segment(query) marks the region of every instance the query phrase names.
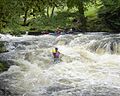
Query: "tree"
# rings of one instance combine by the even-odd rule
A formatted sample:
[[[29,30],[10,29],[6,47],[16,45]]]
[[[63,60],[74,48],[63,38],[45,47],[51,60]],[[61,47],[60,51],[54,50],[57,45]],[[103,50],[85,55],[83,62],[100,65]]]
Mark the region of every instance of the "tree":
[[[120,31],[120,0],[101,0],[103,7],[102,5],[98,13],[99,18],[111,29],[115,31]]]
[[[85,12],[86,4],[86,3],[95,1],[93,0],[94,1],[90,0],[67,0],[67,4],[68,8],[71,8],[76,7],[78,10],[79,15],[77,16],[79,16],[79,20],[81,24],[79,24],[79,28],[83,31],[87,30],[86,29],[86,18],[84,13]]]
[[[14,22],[14,20],[17,24],[17,19],[20,15],[21,13],[21,9],[19,8],[21,8],[19,0],[11,0],[13,1],[9,0],[1,0],[0,3],[0,32],[2,28],[8,26],[9,24]]]

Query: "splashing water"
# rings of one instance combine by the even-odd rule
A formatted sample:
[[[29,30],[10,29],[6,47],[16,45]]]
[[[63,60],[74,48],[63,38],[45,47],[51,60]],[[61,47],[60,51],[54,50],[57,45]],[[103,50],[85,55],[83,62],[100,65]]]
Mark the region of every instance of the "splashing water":
[[[62,35],[57,37],[49,35],[37,36],[31,36],[15,37],[9,36],[7,40],[5,36],[0,40],[7,41],[6,47],[8,48],[9,52],[0,54],[0,58],[3,59],[7,58],[8,60],[12,60],[17,64],[11,66],[8,70],[0,75],[0,88],[1,96],[57,96],[120,96],[120,54],[120,34],[104,35],[95,33],[97,34],[89,34],[67,35]],[[52,57],[51,50],[53,47],[57,47],[61,53],[61,59],[62,61],[56,64],[53,63],[53,59]],[[1,92],[3,90],[4,88],[4,92]]]

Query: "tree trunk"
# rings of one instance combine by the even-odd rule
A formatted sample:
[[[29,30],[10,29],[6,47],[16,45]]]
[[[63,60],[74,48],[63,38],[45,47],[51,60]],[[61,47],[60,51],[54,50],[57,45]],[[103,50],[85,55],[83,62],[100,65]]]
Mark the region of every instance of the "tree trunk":
[[[0,33],[2,30],[2,21],[0,19]]]
[[[47,16],[49,19],[49,7],[47,7]]]
[[[27,20],[28,8],[25,9],[24,21],[23,25],[26,26],[27,24]]]
[[[80,2],[79,7],[78,5],[79,14],[79,18],[80,20],[79,25],[79,29],[81,29],[84,33],[86,30],[86,18],[84,12],[84,6],[83,2]]]
[[[53,17],[55,6],[53,6],[51,14],[51,17]]]

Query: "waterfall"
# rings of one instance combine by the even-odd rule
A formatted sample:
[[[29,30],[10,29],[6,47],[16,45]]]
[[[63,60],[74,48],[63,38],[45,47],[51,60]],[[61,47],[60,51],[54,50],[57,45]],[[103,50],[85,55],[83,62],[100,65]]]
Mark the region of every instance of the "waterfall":
[[[0,74],[0,96],[120,96],[120,40],[120,34],[115,34],[93,33],[89,33],[85,34],[71,35],[70,34],[55,36],[50,35],[32,36],[24,35],[20,37],[17,37],[1,35],[0,41],[6,41],[6,47],[10,52],[2,53],[0,55],[0,59],[8,61],[11,60],[16,64],[11,64],[10,68],[6,71]],[[54,64],[51,49],[57,46],[61,54],[60,59],[61,57],[61,62]]]

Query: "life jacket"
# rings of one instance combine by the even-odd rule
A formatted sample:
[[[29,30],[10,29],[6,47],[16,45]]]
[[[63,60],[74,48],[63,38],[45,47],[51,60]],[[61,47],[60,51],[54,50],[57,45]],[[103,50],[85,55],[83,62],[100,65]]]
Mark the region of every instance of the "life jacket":
[[[55,50],[54,48],[52,51],[54,58],[59,58],[60,52]]]
[[[56,52],[55,56],[58,58],[59,58],[60,52]]]

